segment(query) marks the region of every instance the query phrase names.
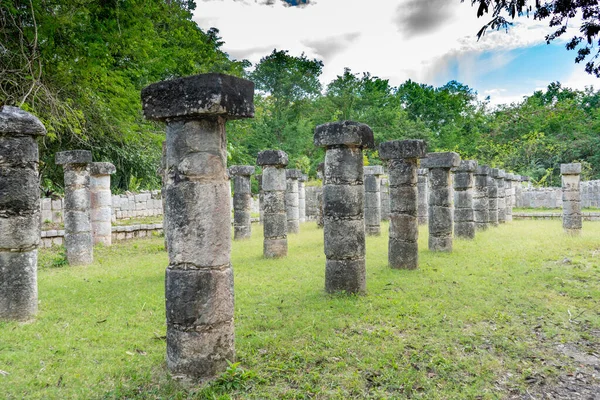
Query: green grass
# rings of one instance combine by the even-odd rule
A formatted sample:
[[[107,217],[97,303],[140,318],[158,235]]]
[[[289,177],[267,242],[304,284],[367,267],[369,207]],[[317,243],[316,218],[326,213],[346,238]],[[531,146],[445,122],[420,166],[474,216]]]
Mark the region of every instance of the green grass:
[[[562,213],[562,208],[551,208],[543,207],[541,208],[513,208],[513,213],[546,213],[550,212],[555,213]],[[582,211],[585,212],[600,212],[600,208],[590,207],[588,208],[583,208]]]
[[[118,226],[126,226],[142,224],[154,224],[163,222],[163,215],[157,216],[141,217],[126,219],[119,219],[112,223],[113,225]]]
[[[505,398],[511,393],[526,393],[528,382],[541,376],[548,382],[577,367],[556,351],[557,344],[600,340],[590,332],[600,329],[600,223],[585,222],[580,238],[563,235],[560,221],[517,221],[479,234],[474,241],[455,241],[453,254],[437,254],[427,251],[427,229],[420,230],[420,269],[415,271],[390,270],[387,266],[387,225],[383,226],[383,236],[367,238],[367,296],[325,295],[322,232],[314,223],[303,223],[300,234],[289,236],[289,257],[277,260],[262,259],[262,227],[253,224],[253,239],[233,244],[232,261],[235,273],[237,362],[221,378],[204,387],[184,387],[169,378],[165,366],[164,271],[167,261],[162,238],[142,239],[95,250],[95,264],[85,267],[59,267],[61,258],[56,249],[40,251],[39,293],[40,311],[34,323],[0,322],[0,369],[10,374],[0,374],[1,397],[9,399],[47,399],[320,398],[422,398],[426,399]]]

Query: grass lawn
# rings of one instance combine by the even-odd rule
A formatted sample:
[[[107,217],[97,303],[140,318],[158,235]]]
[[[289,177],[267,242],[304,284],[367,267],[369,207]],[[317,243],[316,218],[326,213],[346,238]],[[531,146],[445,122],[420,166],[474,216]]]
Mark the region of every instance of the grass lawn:
[[[289,236],[289,257],[281,260],[262,259],[262,227],[253,224],[253,239],[233,244],[232,260],[235,273],[237,362],[227,372],[207,387],[184,387],[169,378],[165,366],[164,270],[167,264],[162,238],[140,239],[95,250],[95,264],[85,267],[66,267],[58,250],[40,250],[39,313],[34,323],[0,322],[0,399],[109,399],[346,398],[496,399],[529,394],[541,385],[554,385],[562,376],[574,373],[581,366],[558,349],[565,344],[576,346],[584,354],[600,349],[600,222],[584,222],[582,236],[573,238],[563,234],[560,220],[515,221],[479,234],[474,241],[455,241],[452,255],[428,252],[426,227],[420,230],[420,269],[415,271],[390,270],[387,266],[387,224],[383,228],[383,236],[367,238],[367,296],[325,295],[322,233],[313,222],[301,225],[301,234]]]

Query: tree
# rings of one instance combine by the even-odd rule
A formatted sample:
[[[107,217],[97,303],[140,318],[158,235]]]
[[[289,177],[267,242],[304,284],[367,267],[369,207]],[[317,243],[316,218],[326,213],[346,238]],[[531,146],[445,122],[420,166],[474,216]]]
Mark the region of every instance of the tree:
[[[550,18],[549,26],[556,29],[553,33],[546,35],[547,44],[566,33],[569,20],[575,18],[580,12],[582,23],[579,30],[580,34],[573,37],[566,45],[567,50],[577,50],[575,62],[579,63],[587,59],[585,71],[600,78],[600,62],[596,60],[600,57],[600,6],[597,0],[557,0],[547,1],[542,4],[540,0],[535,0],[535,5],[532,6],[533,0],[471,0],[472,6],[477,5],[477,16],[480,17],[491,12],[492,19],[481,28],[477,34],[478,39],[485,35],[487,29],[507,29],[512,23],[508,21],[507,17],[513,19],[518,16],[529,16],[533,11],[533,18],[539,20]],[[595,54],[591,55],[595,45],[599,46]]]

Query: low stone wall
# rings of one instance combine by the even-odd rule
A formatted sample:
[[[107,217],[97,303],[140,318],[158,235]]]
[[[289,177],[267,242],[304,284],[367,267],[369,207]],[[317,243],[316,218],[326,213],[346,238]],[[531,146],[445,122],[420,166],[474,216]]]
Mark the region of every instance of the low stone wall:
[[[554,187],[542,188],[524,187],[516,192],[516,199],[515,206],[519,208],[562,208],[562,188]],[[580,183],[581,197],[581,206],[585,208],[592,207],[600,207],[600,180],[593,180],[591,181],[583,181]]]
[[[513,213],[513,219],[533,220],[537,220],[556,219],[562,219],[562,212],[537,212],[533,213]],[[588,221],[600,221],[600,213],[596,212],[582,212],[583,220]]]
[[[113,241],[147,237],[151,236],[153,233],[160,234],[163,232],[163,223],[158,223],[154,224],[141,224],[125,226],[112,226],[112,239]],[[41,231],[41,236],[40,247],[51,247],[54,245],[63,245],[64,235],[64,230],[47,230],[45,231]]]

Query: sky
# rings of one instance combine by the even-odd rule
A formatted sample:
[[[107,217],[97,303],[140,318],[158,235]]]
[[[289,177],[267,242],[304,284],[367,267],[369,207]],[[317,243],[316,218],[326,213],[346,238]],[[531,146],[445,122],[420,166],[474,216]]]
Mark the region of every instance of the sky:
[[[324,64],[321,82],[325,85],[343,73],[345,66],[355,73],[368,72],[397,86],[409,79],[421,83],[440,86],[451,80],[456,80],[476,90],[481,100],[488,96],[492,105],[514,102],[558,80],[564,86],[580,89],[593,85],[600,89],[600,80],[586,73],[583,64],[574,64],[576,52],[565,50],[563,40],[546,46],[544,37],[550,31],[548,20],[538,21],[524,17],[516,19],[510,30],[489,31],[480,41],[475,34],[490,17],[477,18],[469,0],[462,3],[458,0],[314,0],[303,6],[287,6],[282,0],[197,0],[193,18],[203,30],[216,27],[225,43],[222,49],[235,59],[246,59],[255,64],[274,49],[285,50],[296,56],[305,53],[307,57],[321,59]],[[576,21],[571,32],[576,33]]]

